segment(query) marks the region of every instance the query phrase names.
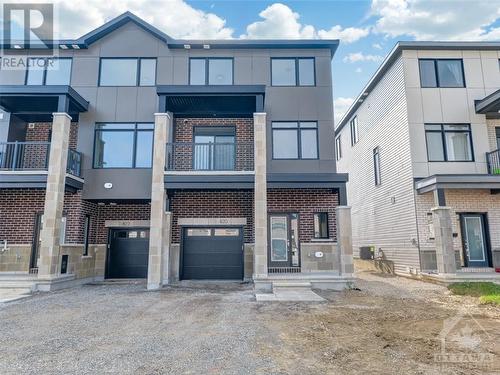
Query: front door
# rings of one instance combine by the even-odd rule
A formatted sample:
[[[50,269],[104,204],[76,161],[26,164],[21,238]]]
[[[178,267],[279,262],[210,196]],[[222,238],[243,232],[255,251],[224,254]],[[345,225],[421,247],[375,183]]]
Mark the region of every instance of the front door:
[[[287,213],[285,214],[271,214],[269,217],[269,225],[270,229],[269,234],[270,239],[268,257],[268,263],[270,268],[281,268],[300,267],[300,250],[298,228],[298,213]]]
[[[486,238],[486,229],[485,216],[482,214],[461,214],[461,219],[462,237],[465,265],[467,267],[489,267],[489,256]]]

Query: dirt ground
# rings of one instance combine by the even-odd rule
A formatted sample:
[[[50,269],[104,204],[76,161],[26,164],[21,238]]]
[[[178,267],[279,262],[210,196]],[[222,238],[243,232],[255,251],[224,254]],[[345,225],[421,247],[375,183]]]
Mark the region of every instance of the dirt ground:
[[[357,289],[341,292],[318,292],[329,302],[317,303],[257,303],[250,284],[186,284],[154,292],[145,292],[143,284],[123,285],[91,285],[53,293],[41,294],[25,299],[0,305],[0,374],[267,374],[485,374],[500,373],[500,307],[480,306],[475,298],[452,296],[444,287],[409,279],[379,275],[366,271],[358,274]],[[450,323],[446,334],[441,336],[444,322]]]

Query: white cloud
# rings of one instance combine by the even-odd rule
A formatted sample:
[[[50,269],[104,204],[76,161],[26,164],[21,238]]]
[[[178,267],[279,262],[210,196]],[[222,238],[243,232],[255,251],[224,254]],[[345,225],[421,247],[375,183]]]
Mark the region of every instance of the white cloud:
[[[81,36],[126,11],[130,11],[169,35],[176,38],[210,39],[215,38],[226,39],[233,37],[233,30],[226,26],[226,20],[213,13],[208,13],[194,8],[183,0],[169,0],[165,1],[157,0],[88,0],[84,1],[64,0],[56,0],[56,12],[60,12],[56,23],[60,32],[57,38],[75,38]]]
[[[372,46],[373,48],[381,50],[383,48],[381,44],[379,43],[373,43]]]
[[[392,37],[407,35],[420,40],[491,40],[500,38],[500,28],[489,29],[490,25],[500,17],[500,3],[496,1],[470,1],[465,0],[445,1],[411,0],[372,0],[371,11],[373,16],[378,17],[373,31]]]
[[[247,26],[245,34],[241,36],[242,38],[255,39],[269,39],[273,38],[280,39],[341,39],[341,42],[348,43],[354,42],[368,35],[370,31],[369,28],[357,28],[353,27],[343,28],[339,25],[332,26],[329,30],[316,30],[314,26],[300,23],[300,15],[284,4],[280,3],[274,3],[258,14],[263,20],[254,22]]]
[[[349,97],[339,97],[334,100],[334,120],[336,126],[338,123],[354,101],[354,99]]]
[[[366,61],[373,62],[379,62],[383,60],[383,57],[379,55],[364,54],[361,52],[357,52],[355,53],[351,53],[347,55],[343,58],[343,61],[346,62],[353,63]]]

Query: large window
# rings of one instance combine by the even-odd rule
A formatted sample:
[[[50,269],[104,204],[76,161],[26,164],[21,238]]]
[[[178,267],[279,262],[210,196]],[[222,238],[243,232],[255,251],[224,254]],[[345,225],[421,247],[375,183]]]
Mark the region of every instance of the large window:
[[[190,58],[189,75],[189,79],[190,85],[233,85],[233,58]]]
[[[379,147],[376,147],[373,151],[374,174],[374,181],[376,186],[380,185],[381,183],[381,173],[380,158],[380,154]]]
[[[154,86],[156,81],[156,58],[101,58],[100,65],[99,86]]]
[[[350,122],[351,143],[351,145],[353,145],[357,143],[359,139],[358,120],[356,115]]]
[[[425,88],[442,87],[446,87],[450,88],[457,87],[465,87],[465,82],[463,70],[463,64],[461,59],[420,59],[419,62],[421,87]]]
[[[426,124],[425,127],[428,161],[473,161],[473,151],[470,125],[466,124]]]
[[[28,67],[26,71],[25,84],[28,85],[70,85],[72,58],[39,58],[32,58],[28,59]]]
[[[273,86],[315,86],[315,58],[271,58],[271,80]]]
[[[152,168],[153,139],[153,124],[147,123],[106,123],[104,124],[96,124],[94,154],[94,168]]]
[[[318,159],[318,143],[317,122],[272,122],[272,129],[273,159]]]
[[[328,213],[326,212],[322,212],[318,213],[314,213],[314,238],[320,239],[324,239],[329,238],[328,223]]]

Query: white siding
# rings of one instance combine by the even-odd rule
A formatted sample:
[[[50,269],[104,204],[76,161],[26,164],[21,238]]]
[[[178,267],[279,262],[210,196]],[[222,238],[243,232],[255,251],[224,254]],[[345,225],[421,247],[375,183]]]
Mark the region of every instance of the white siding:
[[[341,134],[343,156],[338,163],[338,172],[349,172],[349,181],[347,185],[348,203],[352,208],[353,244],[356,257],[360,246],[375,245],[377,252],[380,247],[388,259],[394,261],[397,272],[407,272],[407,267],[419,269],[419,258],[417,244],[417,233],[409,130],[407,114],[407,104],[403,66],[403,60],[401,56],[388,71],[358,109],[356,113],[359,125],[359,142],[351,147],[349,123],[344,127]],[[379,187],[374,185],[373,150],[376,146],[380,148],[381,174],[382,183]]]

